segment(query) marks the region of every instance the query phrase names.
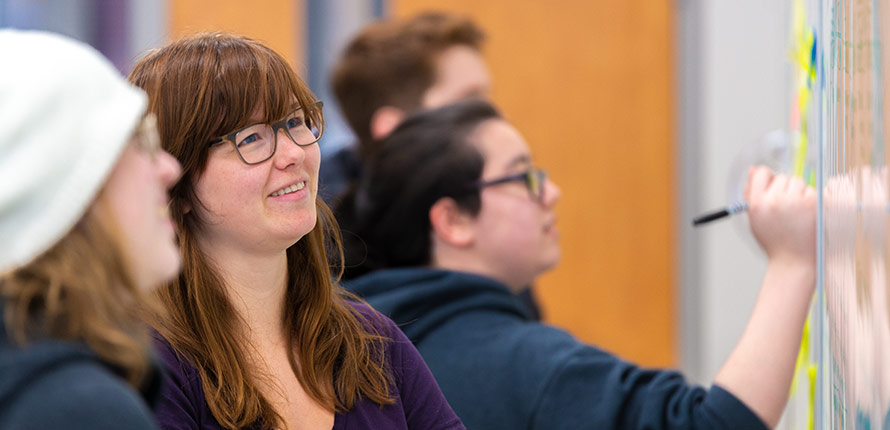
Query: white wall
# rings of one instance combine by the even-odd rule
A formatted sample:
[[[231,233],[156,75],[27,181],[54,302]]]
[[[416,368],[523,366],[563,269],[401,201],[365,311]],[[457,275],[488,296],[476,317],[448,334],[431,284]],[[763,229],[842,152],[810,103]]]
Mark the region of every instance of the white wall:
[[[678,0],[678,58],[680,130],[679,138],[681,185],[681,274],[682,344],[680,348],[684,370],[691,380],[701,383],[710,383],[742,334],[757,295],[765,266],[765,260],[747,230],[747,220],[744,215],[693,229],[689,225],[691,215],[729,204],[730,169],[741,150],[754,144],[767,132],[785,126],[788,121],[788,79],[789,66],[787,50],[788,2],[772,0]]]

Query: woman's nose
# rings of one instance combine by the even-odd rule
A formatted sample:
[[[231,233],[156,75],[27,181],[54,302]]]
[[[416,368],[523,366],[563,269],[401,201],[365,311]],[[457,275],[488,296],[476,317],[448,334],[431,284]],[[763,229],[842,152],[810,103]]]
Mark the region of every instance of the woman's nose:
[[[282,129],[277,131],[276,136],[276,144],[275,163],[277,168],[284,168],[292,164],[300,164],[305,157],[306,153],[304,148],[296,144],[286,132],[286,131]]]
[[[543,204],[547,207],[552,207],[558,202],[561,197],[561,190],[558,185],[548,177],[544,185],[544,193]]]
[[[174,156],[163,150],[159,150],[157,154],[157,161],[159,172],[159,176],[165,187],[170,188],[178,181],[182,173],[181,166]]]

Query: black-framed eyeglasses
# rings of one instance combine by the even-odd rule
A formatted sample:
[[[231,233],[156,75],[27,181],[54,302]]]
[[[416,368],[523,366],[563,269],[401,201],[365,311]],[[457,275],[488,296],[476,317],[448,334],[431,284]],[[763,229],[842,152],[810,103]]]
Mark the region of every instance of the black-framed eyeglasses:
[[[270,124],[260,123],[248,126],[212,140],[207,146],[214,146],[226,142],[231,143],[241,159],[245,164],[252,165],[261,163],[271,158],[276,151],[278,131],[283,130],[290,140],[297,145],[303,147],[317,143],[323,132],[322,126],[306,115],[302,108],[298,108],[279,121]],[[323,101],[318,101],[313,105],[320,112],[323,106]]]
[[[531,166],[528,170],[518,173],[494,179],[483,181],[481,180],[476,183],[476,187],[481,190],[483,188],[513,182],[523,182],[532,198],[540,202],[544,200],[544,192],[547,175],[546,171]]]

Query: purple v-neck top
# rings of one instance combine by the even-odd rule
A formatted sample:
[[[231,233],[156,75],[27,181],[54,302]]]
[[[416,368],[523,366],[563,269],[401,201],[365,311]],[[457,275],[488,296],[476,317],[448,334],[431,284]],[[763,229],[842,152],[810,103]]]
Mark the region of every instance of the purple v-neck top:
[[[333,430],[348,430],[371,429],[377,430],[440,429],[466,429],[447,402],[430,371],[413,345],[391,320],[362,304],[349,303],[373,323],[381,334],[391,339],[386,348],[386,355],[393,373],[395,403],[382,406],[363,398],[358,401],[351,410],[335,415]],[[217,430],[223,428],[214,418],[206,402],[200,378],[196,368],[179,354],[159,335],[155,334],[155,346],[159,356],[167,368],[162,395],[155,408],[155,417],[163,430]]]

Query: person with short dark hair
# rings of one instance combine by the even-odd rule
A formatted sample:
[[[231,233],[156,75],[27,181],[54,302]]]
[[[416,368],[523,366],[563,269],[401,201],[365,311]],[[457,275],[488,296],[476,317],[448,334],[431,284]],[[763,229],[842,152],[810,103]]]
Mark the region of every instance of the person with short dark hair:
[[[475,99],[423,112],[407,118],[380,144],[352,198],[351,230],[366,249],[367,258],[346,263],[365,266],[367,274],[350,281],[346,286],[396,321],[421,352],[457,414],[471,429],[723,429],[775,427],[786,404],[803,328],[815,284],[816,264],[816,196],[800,179],[791,179],[762,168],[752,168],[746,193],[751,230],[769,259],[759,298],[745,332],[709,389],[689,385],[677,371],[641,368],[599,348],[579,342],[564,331],[533,321],[513,293],[557,265],[561,252],[554,208],[562,196],[559,187],[536,165],[524,137],[489,104]]]

